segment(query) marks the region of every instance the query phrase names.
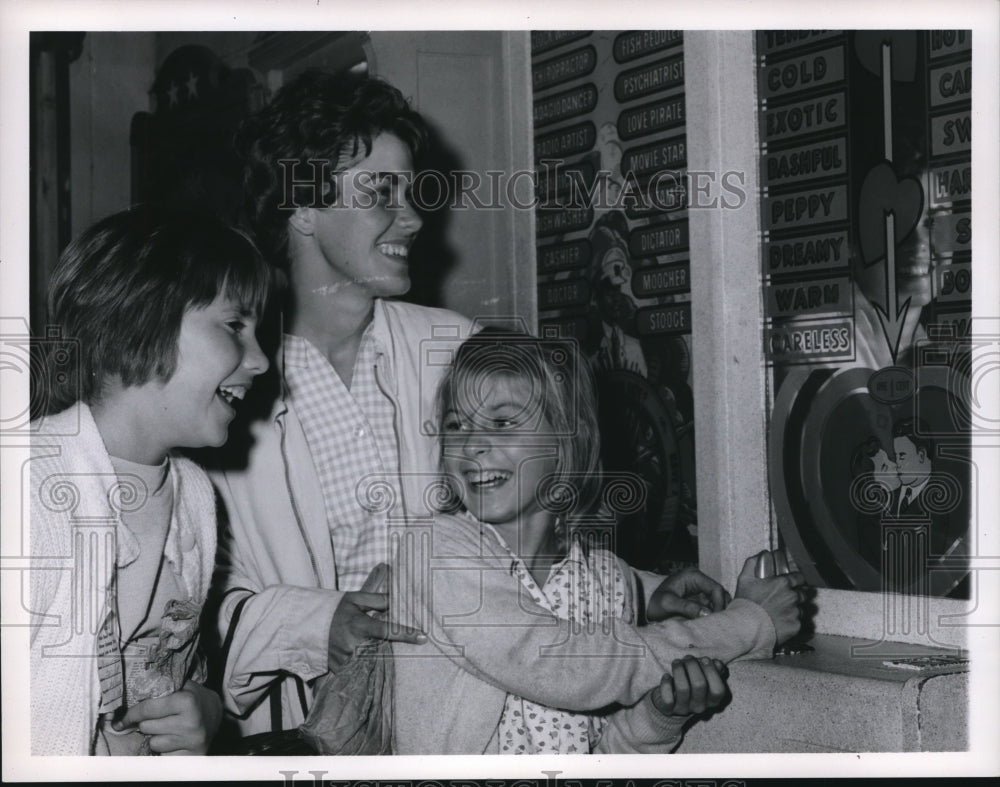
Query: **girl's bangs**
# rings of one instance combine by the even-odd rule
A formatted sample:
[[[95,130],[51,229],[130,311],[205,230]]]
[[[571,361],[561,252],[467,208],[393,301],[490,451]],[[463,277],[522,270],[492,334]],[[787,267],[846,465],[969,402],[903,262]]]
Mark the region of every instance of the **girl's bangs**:
[[[221,294],[238,304],[248,312],[258,317],[263,313],[271,287],[271,273],[269,267],[251,241],[236,230],[230,230],[231,235],[221,243],[213,262],[216,295]]]

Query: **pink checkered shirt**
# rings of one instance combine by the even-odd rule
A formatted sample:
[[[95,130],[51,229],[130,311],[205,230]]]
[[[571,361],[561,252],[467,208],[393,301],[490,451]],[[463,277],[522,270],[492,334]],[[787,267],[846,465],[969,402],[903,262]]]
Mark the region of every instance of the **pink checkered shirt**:
[[[369,475],[382,475],[390,482],[399,500],[398,465],[398,448],[394,427],[394,404],[378,387],[375,370],[377,348],[370,326],[362,338],[349,390],[326,358],[306,339],[288,334],[284,335],[284,373],[290,396],[300,416],[310,450],[322,487],[328,524],[334,549],[339,590],[359,590],[370,571],[378,562],[388,561],[386,513],[366,510],[359,501],[356,489],[359,480]]]

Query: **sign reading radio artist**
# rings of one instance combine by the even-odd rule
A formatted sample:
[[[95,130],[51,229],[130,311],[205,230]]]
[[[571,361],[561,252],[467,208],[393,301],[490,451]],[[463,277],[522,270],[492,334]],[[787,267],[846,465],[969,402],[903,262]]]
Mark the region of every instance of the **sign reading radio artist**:
[[[548,158],[561,158],[588,151],[593,147],[596,139],[596,130],[594,124],[589,121],[561,129],[554,132],[536,137],[534,144],[534,150],[535,160],[539,162]]]
[[[766,201],[766,230],[772,230],[799,227],[836,221],[845,221],[848,216],[848,194],[846,185],[836,185],[802,192],[769,197]]]
[[[759,93],[762,98],[767,99],[796,94],[803,91],[840,83],[845,78],[845,58],[843,46],[838,46],[818,52],[811,53],[773,64],[769,62],[760,73]]]
[[[594,71],[597,59],[596,51],[593,46],[588,45],[535,65],[532,71],[534,91],[538,91],[580,77],[588,75]]]

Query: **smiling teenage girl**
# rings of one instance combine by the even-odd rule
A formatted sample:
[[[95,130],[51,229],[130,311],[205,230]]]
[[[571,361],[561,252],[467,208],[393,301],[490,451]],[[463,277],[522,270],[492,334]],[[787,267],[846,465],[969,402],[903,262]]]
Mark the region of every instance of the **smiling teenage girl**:
[[[409,184],[428,135],[423,121],[395,88],[375,79],[307,72],[283,88],[241,132],[251,227],[269,262],[284,273],[289,285],[283,307],[284,329],[275,377],[277,396],[247,428],[252,446],[246,455],[220,457],[214,478],[230,522],[230,565],[220,617],[221,637],[230,642],[224,682],[225,705],[238,717],[243,735],[297,727],[311,708],[316,678],[341,672],[358,645],[370,638],[419,642],[418,632],[390,627],[366,613],[387,607],[386,594],[361,592],[371,569],[388,559],[387,521],[420,513],[426,485],[436,476],[437,450],[433,430],[423,429],[444,365],[429,362],[424,346],[434,342],[455,345],[469,333],[469,321],[454,313],[391,300],[409,291],[409,253],[423,223],[410,200]],[[365,497],[371,481],[386,493],[387,506]]]
[[[216,526],[213,494],[207,476],[191,461],[171,453],[174,448],[224,444],[237,402],[268,364],[255,339],[256,322],[268,290],[269,272],[250,240],[212,218],[194,214],[167,215],[136,208],[101,220],[67,248],[51,280],[50,317],[76,349],[80,386],[71,389],[72,376],[52,374],[47,415],[33,422],[33,448],[39,456],[31,465],[31,547],[34,558],[76,557],[74,571],[31,571],[31,737],[33,754],[86,754],[205,753],[221,717],[220,698],[202,686],[205,666],[197,652],[199,611],[207,593],[215,557]]]

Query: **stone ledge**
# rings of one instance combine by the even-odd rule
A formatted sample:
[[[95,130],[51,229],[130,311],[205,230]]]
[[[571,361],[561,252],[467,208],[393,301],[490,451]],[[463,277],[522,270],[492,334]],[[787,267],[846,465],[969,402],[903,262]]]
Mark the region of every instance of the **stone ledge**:
[[[731,702],[721,711],[689,728],[678,753],[736,753],[964,751],[968,749],[968,671],[965,665],[952,665],[921,670],[895,668],[882,664],[889,657],[955,654],[946,650],[905,643],[880,642],[830,635],[817,635],[809,642],[814,651],[795,656],[780,656],[770,660],[736,662],[730,666]]]

